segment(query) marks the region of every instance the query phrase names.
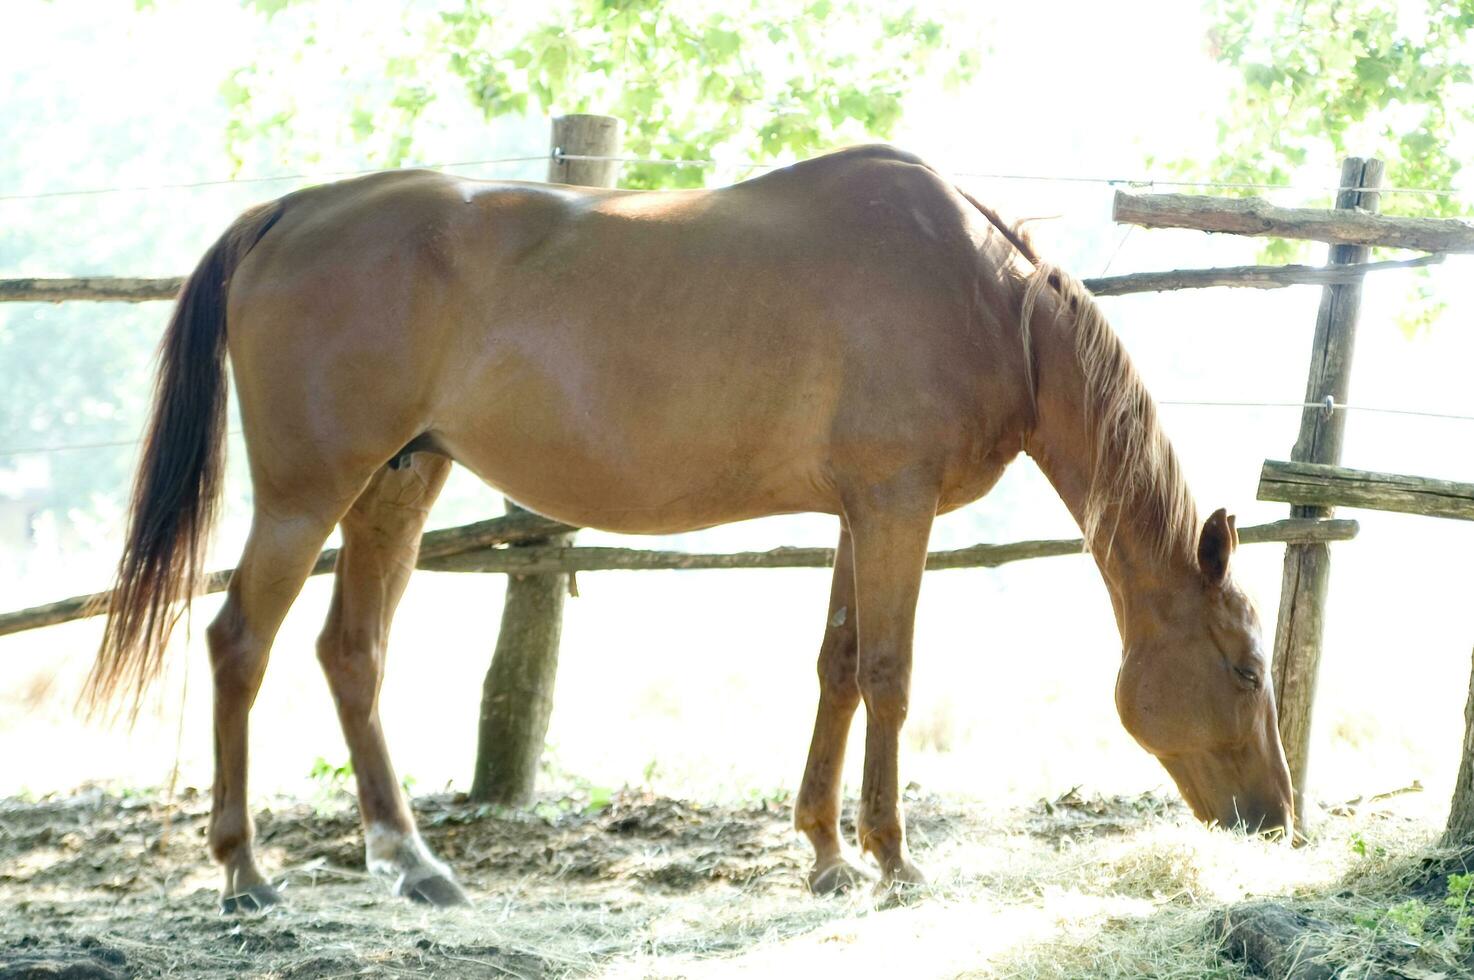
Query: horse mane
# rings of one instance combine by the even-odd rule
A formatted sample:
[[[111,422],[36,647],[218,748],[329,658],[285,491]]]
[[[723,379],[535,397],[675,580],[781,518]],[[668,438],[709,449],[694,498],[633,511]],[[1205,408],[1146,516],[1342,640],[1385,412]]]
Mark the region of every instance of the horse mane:
[[[1156,406],[1115,332],[1111,328],[1087,287],[1059,267],[1042,260],[1020,221],[1010,224],[968,192],[953,187],[1034,269],[1023,278],[1024,288],[1019,326],[1025,357],[1029,403],[1038,406],[1032,342],[1033,314],[1039,298],[1047,289],[1057,294],[1056,316],[1074,318],[1075,352],[1084,377],[1085,428],[1093,465],[1081,522],[1087,549],[1109,552],[1123,514],[1142,524],[1149,547],[1157,557],[1196,563],[1198,520],[1196,506],[1182,474],[1179,461],[1160,423]],[[1107,516],[1114,513],[1111,525],[1106,527]]]
[[[1036,268],[1027,278],[1022,309],[1022,329],[1027,333],[1037,299],[1046,288],[1054,290],[1059,300],[1056,316],[1074,319],[1075,352],[1084,377],[1085,428],[1094,466],[1080,523],[1090,550],[1103,548],[1108,555],[1122,517],[1137,523],[1157,558],[1177,558],[1192,565],[1196,559],[1197,511],[1176,454],[1161,425],[1155,404],[1126,350],[1086,286],[1055,265],[1035,261]]]

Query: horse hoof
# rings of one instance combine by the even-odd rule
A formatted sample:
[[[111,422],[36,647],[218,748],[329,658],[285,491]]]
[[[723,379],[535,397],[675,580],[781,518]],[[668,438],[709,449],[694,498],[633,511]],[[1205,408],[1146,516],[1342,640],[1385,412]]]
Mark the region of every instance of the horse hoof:
[[[815,869],[809,875],[807,880],[811,893],[817,896],[846,893],[855,887],[870,880],[866,874],[845,861],[841,860],[822,869]]]
[[[914,865],[907,862],[889,873],[876,885],[875,894],[883,907],[911,904],[925,895],[930,890],[924,874]]]
[[[262,912],[271,906],[282,903],[282,896],[272,885],[263,882],[236,894],[223,897],[221,901],[221,913],[226,915],[237,914],[249,914]]]
[[[403,875],[394,890],[396,896],[407,898],[413,902],[440,908],[471,905],[469,897],[455,880],[445,875],[432,871],[413,877],[409,874]]]

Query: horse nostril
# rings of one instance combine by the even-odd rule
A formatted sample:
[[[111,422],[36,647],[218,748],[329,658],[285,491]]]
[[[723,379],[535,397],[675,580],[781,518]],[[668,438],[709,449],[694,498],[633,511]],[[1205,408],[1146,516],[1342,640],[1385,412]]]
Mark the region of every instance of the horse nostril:
[[[1281,840],[1294,837],[1294,821],[1291,809],[1287,806],[1275,804],[1255,808],[1252,812],[1252,817],[1246,813],[1242,823],[1246,830],[1268,840]]]
[[[1267,804],[1235,798],[1227,812],[1220,816],[1218,822],[1223,828],[1252,836],[1274,839],[1282,838],[1292,828],[1293,820],[1287,809],[1276,804]]]

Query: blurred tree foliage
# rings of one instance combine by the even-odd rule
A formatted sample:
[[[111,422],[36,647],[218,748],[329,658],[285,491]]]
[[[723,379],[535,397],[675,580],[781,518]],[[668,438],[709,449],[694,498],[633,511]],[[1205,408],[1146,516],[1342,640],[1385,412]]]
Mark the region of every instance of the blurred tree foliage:
[[[405,21],[405,32],[415,37],[416,49],[388,57],[380,72],[393,85],[355,108],[349,125],[357,140],[374,145],[376,162],[394,167],[411,158],[421,117],[436,100],[451,97],[437,81],[447,75],[460,83],[454,97],[467,100],[486,118],[570,112],[597,112],[618,116],[626,123],[625,148],[630,156],[671,160],[724,158],[735,164],[791,156],[800,158],[841,142],[889,136],[901,117],[904,97],[920,78],[938,73],[954,84],[970,78],[979,63],[977,47],[966,31],[885,0],[741,0],[727,5],[659,0],[571,0],[541,8],[533,19],[488,0],[464,0],[458,5]],[[229,140],[238,160],[242,143],[263,138],[298,139],[291,100],[258,96],[264,74],[283,70],[259,62],[234,71],[221,90],[232,111]],[[621,175],[625,187],[699,186],[707,176],[702,168],[632,164]],[[314,0],[242,0],[268,17],[305,7],[304,44],[313,45],[319,33],[309,14]]]
[[[1375,0],[1303,0],[1294,4],[1266,4],[1259,0],[1212,0],[1210,7],[1215,24],[1209,35],[1210,54],[1241,76],[1219,123],[1220,154],[1207,165],[1217,180],[1288,183],[1308,164],[1332,166],[1348,155],[1377,155],[1387,161],[1387,183],[1392,186],[1450,188],[1462,165],[1450,146],[1456,123],[1474,120],[1467,35],[1474,24],[1474,0],[1426,0],[1423,11]],[[1460,214],[1465,208],[1451,197],[1409,198],[1418,213],[1436,217]]]
[[[1178,171],[1214,181],[1277,184],[1323,182],[1338,171],[1339,161],[1348,156],[1378,156],[1387,163],[1385,186],[1451,189],[1463,165],[1455,140],[1458,124],[1474,121],[1474,89],[1468,42],[1474,23],[1474,0],[1415,0],[1398,4],[1375,0],[1301,0],[1295,3],[1267,3],[1262,0],[1207,0],[1212,24],[1207,40],[1210,55],[1238,75],[1233,91],[1218,120],[1219,155],[1205,162],[1180,161]],[[1469,213],[1465,200],[1451,195],[1385,195],[1380,204],[1384,212],[1446,218]],[[1416,287],[1401,326],[1409,335],[1429,325],[1443,311],[1425,282]],[[1261,252],[1264,261],[1287,261],[1303,257],[1310,244],[1272,239]]]
[[[115,514],[129,487],[135,450],[127,441],[136,438],[148,390],[148,365],[159,333],[153,316],[161,307],[100,305],[88,303],[41,305],[0,303],[0,499],[20,498],[35,515],[50,514],[52,525],[87,525],[93,513]],[[9,276],[147,273],[153,254],[145,221],[128,221],[114,199],[58,198],[0,203],[0,271]],[[87,111],[66,93],[47,89],[44,77],[11,77],[0,94],[6,105],[8,151],[0,154],[0,189],[24,188],[39,173],[55,172],[59,163],[36,150],[41,132]],[[94,120],[88,137],[119,156],[138,153],[145,142],[170,143],[169,136],[119,120]],[[108,184],[107,170],[89,159],[67,163],[80,186]],[[32,453],[21,450],[80,445],[94,448]]]

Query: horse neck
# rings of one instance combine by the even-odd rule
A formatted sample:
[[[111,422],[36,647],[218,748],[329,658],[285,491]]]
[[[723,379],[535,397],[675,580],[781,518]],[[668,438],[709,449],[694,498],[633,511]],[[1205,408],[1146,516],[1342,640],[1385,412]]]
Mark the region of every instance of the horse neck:
[[[1038,293],[1031,320],[1030,347],[1034,365],[1036,417],[1024,446],[1054,487],[1080,526],[1109,591],[1124,636],[1134,603],[1178,589],[1196,572],[1195,542],[1196,514],[1173,452],[1157,421],[1155,408],[1121,346],[1082,286],[1058,275]],[[1043,269],[1034,274],[1048,280],[1053,270]]]

